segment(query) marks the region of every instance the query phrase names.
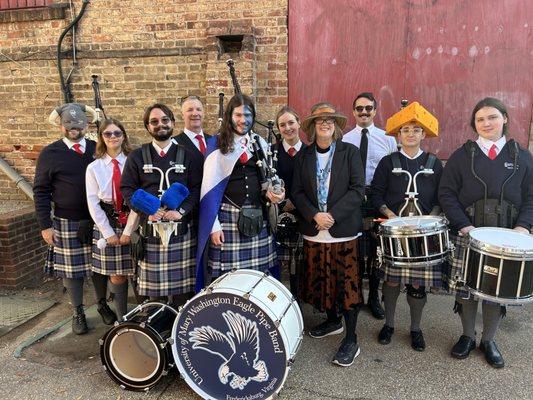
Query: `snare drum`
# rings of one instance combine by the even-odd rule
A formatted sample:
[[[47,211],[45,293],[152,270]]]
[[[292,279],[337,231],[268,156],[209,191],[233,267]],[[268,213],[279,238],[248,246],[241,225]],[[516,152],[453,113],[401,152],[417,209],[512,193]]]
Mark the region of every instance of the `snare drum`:
[[[277,280],[258,271],[244,269],[227,273],[216,280],[207,288],[190,300],[180,311],[172,329],[172,351],[181,375],[192,389],[204,399],[256,398],[270,399],[281,390],[302,340],[303,332],[303,319],[297,303],[287,288]]]
[[[413,216],[411,217],[401,217],[395,218],[382,222],[378,230],[380,248],[377,250],[381,260],[389,263],[394,266],[400,267],[421,268],[442,263],[446,258],[449,252],[450,246],[447,221],[445,218],[436,216]]]
[[[469,233],[469,246],[466,252],[463,274],[464,283],[473,294],[480,298],[503,304],[520,304],[533,301],[533,236],[510,229],[490,227],[473,228]]]
[[[100,341],[100,352],[102,364],[108,375],[124,389],[133,390],[148,390],[156,384],[173,366],[173,360],[169,342],[172,327],[178,312],[173,308],[163,303],[157,302],[147,302],[140,305],[124,316],[123,322],[118,323],[106,333]]]

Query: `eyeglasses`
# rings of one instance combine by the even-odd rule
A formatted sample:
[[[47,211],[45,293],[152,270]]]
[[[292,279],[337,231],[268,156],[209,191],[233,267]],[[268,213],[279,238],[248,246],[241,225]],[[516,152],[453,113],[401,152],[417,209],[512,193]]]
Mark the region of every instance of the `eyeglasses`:
[[[413,133],[417,134],[421,134],[423,131],[423,129],[419,127],[411,127],[413,128],[408,127],[404,127],[400,129],[400,132],[403,134]]]
[[[369,112],[373,111],[374,110],[374,106],[368,105],[366,106],[356,106],[355,109],[358,112],[363,112],[363,110]]]
[[[163,117],[160,119],[151,119],[149,122],[149,124],[153,126],[158,126],[161,122],[161,124],[166,125],[170,123],[171,121],[171,119],[167,117]]]
[[[319,118],[315,119],[315,125],[321,125],[325,123],[329,125],[333,124],[334,123],[334,119],[330,118]]]
[[[123,132],[120,130],[116,130],[118,131],[106,131],[102,132],[102,136],[108,139],[112,137],[113,136],[117,138],[119,138],[123,136]]]

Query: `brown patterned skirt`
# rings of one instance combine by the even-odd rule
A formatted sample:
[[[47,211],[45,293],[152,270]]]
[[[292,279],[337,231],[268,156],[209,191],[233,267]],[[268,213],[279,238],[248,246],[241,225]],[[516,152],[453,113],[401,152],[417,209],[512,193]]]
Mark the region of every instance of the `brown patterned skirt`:
[[[353,309],[363,302],[362,290],[360,284],[358,260],[357,239],[336,243],[321,243],[304,240],[304,250],[305,268],[302,280],[300,298],[320,311],[334,308],[338,311]]]

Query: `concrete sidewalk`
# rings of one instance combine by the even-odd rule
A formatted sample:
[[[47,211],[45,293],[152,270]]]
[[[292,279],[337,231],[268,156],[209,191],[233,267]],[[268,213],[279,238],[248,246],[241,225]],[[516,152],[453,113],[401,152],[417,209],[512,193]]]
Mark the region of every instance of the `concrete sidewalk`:
[[[507,364],[503,370],[492,369],[476,349],[467,360],[454,360],[448,354],[461,332],[459,317],[452,313],[453,301],[452,296],[430,295],[422,326],[427,345],[426,352],[415,352],[410,348],[409,329],[409,311],[403,294],[398,305],[396,332],[390,345],[382,347],[375,338],[384,321],[374,320],[366,310],[360,314],[357,331],[362,352],[351,368],[342,368],[332,365],[330,361],[342,336],[332,336],[317,340],[306,336],[281,394],[285,399],[480,399],[533,399],[533,339],[531,333],[533,326],[533,306],[509,307],[496,340]],[[58,305],[0,339],[0,399],[11,399],[196,399],[200,398],[175,374],[170,374],[148,393],[123,392],[107,375],[100,364],[98,340],[107,329],[96,316],[90,316],[89,323],[94,327],[88,335],[78,336],[60,333],[51,336],[23,351],[22,358],[16,359],[12,355],[21,343],[69,317],[70,312],[65,295]],[[323,317],[306,306],[303,310],[307,328],[321,321]]]

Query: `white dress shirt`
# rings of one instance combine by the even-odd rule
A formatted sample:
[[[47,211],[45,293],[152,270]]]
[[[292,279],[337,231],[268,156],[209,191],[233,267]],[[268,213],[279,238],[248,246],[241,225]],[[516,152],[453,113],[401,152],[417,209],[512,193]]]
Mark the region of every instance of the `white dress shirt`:
[[[169,141],[171,142],[164,148],[159,147],[159,145],[154,141],[152,141],[152,145],[156,151],[159,156],[162,150],[165,154],[165,156],[168,152],[170,148],[174,143],[173,141]]]
[[[206,140],[204,135],[203,130],[199,133],[198,134],[189,130],[186,128],[184,128],[183,132],[185,133],[198,150],[200,151],[200,146],[198,141],[196,138],[197,135],[201,135],[204,142],[204,145],[206,145]]]
[[[85,153],[86,145],[86,140],[84,136],[79,142],[77,142],[80,146],[80,151],[81,149],[82,153]],[[64,136],[63,141],[68,147],[70,149],[73,151],[75,151],[72,147],[77,143],[65,138]]]
[[[368,143],[367,158],[365,172],[365,185],[368,186],[370,185],[379,162],[383,157],[396,151],[397,151],[397,147],[396,140],[391,136],[387,136],[385,132],[373,124],[366,128],[368,129]],[[344,134],[342,141],[352,144],[359,148],[361,140],[362,134],[361,132],[363,128],[357,125],[354,129]]]
[[[115,233],[109,222],[107,217],[100,204],[100,201],[111,204],[113,200],[112,195],[112,186],[113,166],[112,159],[107,153],[101,158],[97,159],[88,165],[86,172],[86,189],[88,206],[91,216],[97,227],[106,239],[116,234]],[[137,213],[131,211],[126,225],[124,229],[123,234],[130,236],[138,223]],[[122,173],[126,159],[125,154],[121,153],[116,157],[119,163],[119,167]]]
[[[289,149],[292,147],[294,147],[296,151],[296,153],[299,152],[302,146],[302,141],[300,140],[293,146],[289,145],[284,139],[282,142],[282,143],[285,150],[288,154]]]
[[[495,144],[497,148],[496,150],[496,154],[498,155],[506,143],[506,138],[504,134],[500,139],[495,142],[492,141],[479,136],[476,142],[485,155],[489,156],[488,155],[489,152],[491,147]]]

